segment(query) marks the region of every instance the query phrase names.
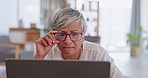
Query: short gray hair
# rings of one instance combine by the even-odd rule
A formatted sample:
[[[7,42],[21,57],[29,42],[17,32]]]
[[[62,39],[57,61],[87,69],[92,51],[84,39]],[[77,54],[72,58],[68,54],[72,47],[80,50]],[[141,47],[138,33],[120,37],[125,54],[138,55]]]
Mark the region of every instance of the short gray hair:
[[[64,27],[69,23],[75,20],[78,22],[80,22],[81,25],[83,29],[84,34],[86,31],[86,26],[87,28],[85,20],[82,14],[77,10],[70,8],[65,8],[60,10],[54,15],[53,19],[52,17],[51,26],[52,30],[56,30]]]

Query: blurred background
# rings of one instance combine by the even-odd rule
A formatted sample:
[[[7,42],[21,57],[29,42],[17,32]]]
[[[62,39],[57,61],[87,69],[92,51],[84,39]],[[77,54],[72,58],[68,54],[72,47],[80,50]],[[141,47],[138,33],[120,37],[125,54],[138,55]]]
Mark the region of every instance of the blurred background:
[[[32,59],[36,51],[35,46],[35,41],[39,38],[46,34],[50,29],[50,22],[52,17],[57,10],[68,7],[76,9],[80,11],[84,15],[87,25],[87,30],[85,35],[85,39],[89,41],[97,43],[104,47],[108,51],[110,55],[114,60],[116,64],[126,77],[127,78],[148,78],[148,61],[147,63],[148,55],[148,0],[0,0],[0,78],[6,78],[5,61],[6,58],[23,58]]]

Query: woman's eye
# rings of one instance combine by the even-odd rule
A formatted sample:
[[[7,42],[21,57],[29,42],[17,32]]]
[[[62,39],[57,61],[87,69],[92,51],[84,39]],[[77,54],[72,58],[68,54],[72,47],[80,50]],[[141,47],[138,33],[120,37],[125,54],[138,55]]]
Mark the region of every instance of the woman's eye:
[[[80,33],[71,33],[72,36],[76,36]]]
[[[59,36],[65,36],[65,33],[59,33]]]

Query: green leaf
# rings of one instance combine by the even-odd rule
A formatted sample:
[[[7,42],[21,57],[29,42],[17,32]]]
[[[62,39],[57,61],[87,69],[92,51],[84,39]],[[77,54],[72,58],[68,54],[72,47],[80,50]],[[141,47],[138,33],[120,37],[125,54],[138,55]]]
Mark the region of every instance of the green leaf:
[[[146,48],[148,51],[148,45],[147,43]]]

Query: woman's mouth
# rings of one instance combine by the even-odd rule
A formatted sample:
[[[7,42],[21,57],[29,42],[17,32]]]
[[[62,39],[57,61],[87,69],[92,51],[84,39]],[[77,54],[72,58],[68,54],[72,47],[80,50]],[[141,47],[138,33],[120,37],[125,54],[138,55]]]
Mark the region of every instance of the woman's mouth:
[[[74,47],[63,47],[64,50],[67,50],[74,49]]]
[[[75,48],[73,47],[62,47],[65,48]]]

